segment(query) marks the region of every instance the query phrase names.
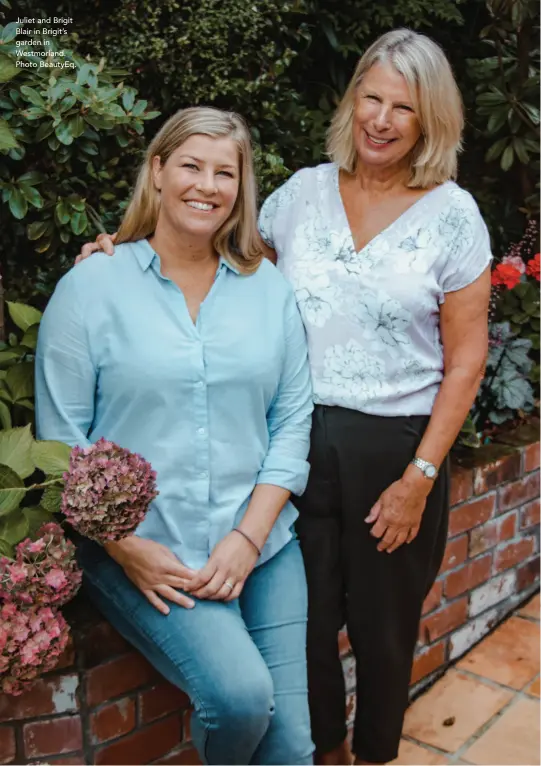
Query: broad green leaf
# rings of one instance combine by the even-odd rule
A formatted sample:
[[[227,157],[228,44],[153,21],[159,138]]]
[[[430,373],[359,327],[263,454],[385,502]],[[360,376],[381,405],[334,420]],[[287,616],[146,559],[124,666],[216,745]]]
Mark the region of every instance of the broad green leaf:
[[[42,317],[42,312],[35,308],[26,304],[7,301],[7,304],[10,317],[16,326],[24,331],[28,330],[31,326],[40,322]]]
[[[39,328],[39,324],[35,324],[30,327],[25,333],[22,339],[20,344],[25,347],[34,352],[36,348]]]
[[[40,503],[41,507],[50,513],[56,513],[60,511],[63,489],[63,485],[49,485],[44,491]]]
[[[522,102],[521,105],[522,109],[526,112],[532,121],[535,125],[539,125],[540,121],[540,112],[539,108],[533,105],[528,103]]]
[[[25,96],[27,101],[38,107],[44,107],[46,102],[45,101],[38,91],[31,87],[24,85],[20,87],[20,92]]]
[[[502,126],[506,123],[507,119],[507,110],[502,109],[493,112],[489,117],[487,125],[487,129],[490,134],[496,134]]]
[[[73,137],[76,138],[82,135],[85,129],[85,124],[82,115],[77,115],[69,120],[69,129]]]
[[[516,154],[518,158],[521,163],[527,165],[529,162],[529,155],[527,150],[522,139],[517,137],[513,138],[513,147]]]
[[[21,501],[26,494],[22,478],[9,466],[5,464],[0,464],[0,516],[6,515],[18,508]],[[0,432],[0,437],[5,433],[6,432]]]
[[[138,116],[142,115],[148,104],[148,101],[144,100],[145,99],[137,101],[137,102],[131,111],[133,116]]]
[[[43,198],[37,189],[32,186],[22,184],[20,188],[25,198],[31,205],[37,209],[42,209],[44,202]]]
[[[514,151],[512,146],[507,146],[502,155],[500,163],[502,170],[506,171],[510,169],[513,163],[514,159]]]
[[[508,137],[499,140],[494,143],[487,152],[485,156],[486,162],[491,161],[499,157],[504,149],[508,142]]]
[[[65,200],[61,199],[57,203],[55,209],[55,215],[58,221],[62,226],[68,223],[70,219],[70,213],[69,209]]]
[[[28,209],[28,203],[21,190],[16,188],[12,190],[9,200],[9,207],[13,216],[20,220],[26,216]]]
[[[54,522],[55,520],[51,512],[47,511],[41,504],[37,506],[26,507],[22,509],[22,512],[27,521],[29,529],[27,535],[31,537],[34,537],[42,525],[47,523]]]
[[[43,122],[39,127],[36,133],[35,139],[37,143],[46,138],[51,135],[54,129],[53,122]]]
[[[72,144],[74,139],[69,127],[69,123],[65,122],[61,122],[55,129],[55,134],[57,138],[62,144],[67,145]]]
[[[18,183],[24,184],[28,186],[34,186],[39,184],[45,181],[46,177],[41,173],[34,171],[29,171],[22,175],[17,179]]]
[[[30,425],[19,428],[15,428],[5,431],[0,431],[0,464],[7,466],[13,471],[17,473],[22,479],[26,478],[34,472],[35,466],[32,457],[32,447],[34,440],[31,431]]]
[[[11,366],[7,371],[5,379],[5,383],[11,393],[13,402],[17,403],[23,400],[33,397],[34,389],[34,362],[23,362]]]
[[[19,74],[22,70],[16,67],[15,62],[11,58],[4,54],[0,53],[0,83],[4,83],[9,81]]]
[[[134,104],[135,100],[136,93],[135,89],[131,88],[126,88],[122,95],[122,104],[125,110],[128,112],[131,110]]]
[[[21,353],[12,349],[8,349],[6,350],[0,351],[0,369],[5,369],[9,367],[21,357]]]
[[[34,442],[32,446],[32,454],[34,465],[47,474],[55,474],[69,470],[69,459],[72,450],[70,446],[62,442],[54,441],[39,440]]]
[[[12,428],[12,422],[10,410],[6,403],[0,399],[0,420],[1,428],[5,430]]]
[[[88,219],[86,213],[75,212],[71,216],[70,222],[72,231],[76,235],[82,234],[88,226]]]
[[[15,22],[10,22],[3,28],[0,34],[0,38],[1,44],[5,44],[10,42],[14,40],[17,35],[17,30],[19,25]]]
[[[71,207],[75,210],[79,212],[85,212],[85,201],[79,197],[75,195],[70,195],[67,199],[67,201]]]
[[[37,221],[28,225],[27,230],[27,236],[29,240],[34,241],[40,238],[46,231],[48,225],[46,221]]]
[[[14,549],[7,541],[0,539],[0,556],[6,556],[7,558],[14,559]]]
[[[19,145],[16,138],[8,123],[5,119],[0,118],[0,151],[5,152],[15,148]]]
[[[14,546],[16,545],[28,536],[30,524],[28,520],[20,508],[19,508],[8,515],[0,517],[0,538],[6,541],[10,544]]]

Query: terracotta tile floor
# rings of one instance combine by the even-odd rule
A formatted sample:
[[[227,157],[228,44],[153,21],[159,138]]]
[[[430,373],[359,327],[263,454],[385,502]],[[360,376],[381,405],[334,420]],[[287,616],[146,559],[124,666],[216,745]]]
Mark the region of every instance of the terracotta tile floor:
[[[463,658],[424,694],[415,701],[407,711],[399,756],[392,764],[400,765],[427,766],[434,764],[463,764],[529,766],[540,764],[540,597],[538,593]]]

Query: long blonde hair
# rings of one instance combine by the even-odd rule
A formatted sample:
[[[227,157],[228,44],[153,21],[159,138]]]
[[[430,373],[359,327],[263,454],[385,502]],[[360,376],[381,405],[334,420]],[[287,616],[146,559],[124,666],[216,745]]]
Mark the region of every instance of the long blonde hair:
[[[263,249],[257,227],[256,185],[254,174],[251,142],[248,129],[244,121],[238,114],[209,107],[194,107],[180,110],[168,119],[152,140],[146,151],[137,179],[132,197],[125,213],[119,229],[116,244],[137,241],[154,233],[158,220],[160,208],[160,196],[154,184],[152,170],[153,158],[159,156],[162,166],[175,150],[194,134],[206,135],[212,138],[230,138],[236,143],[239,155],[240,179],[238,195],[231,215],[214,235],[213,245],[217,253],[225,258],[242,273],[253,273],[258,267],[263,256]]]
[[[461,139],[464,121],[462,100],[449,63],[441,48],[430,38],[407,29],[397,29],[384,34],[372,44],[360,59],[350,82],[333,118],[327,137],[327,152],[330,158],[347,172],[353,173],[356,167],[357,157],[353,136],[353,119],[357,89],[367,71],[376,63],[389,63],[406,79],[420,125],[422,134],[411,156],[409,187],[427,188],[457,177],[457,155],[461,148]]]

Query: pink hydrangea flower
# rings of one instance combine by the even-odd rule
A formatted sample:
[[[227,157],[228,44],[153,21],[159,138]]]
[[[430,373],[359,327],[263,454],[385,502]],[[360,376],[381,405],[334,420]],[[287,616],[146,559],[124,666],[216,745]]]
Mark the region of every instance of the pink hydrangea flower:
[[[61,509],[72,526],[83,535],[101,543],[111,540],[118,540],[133,533],[145,516],[150,504],[158,494],[156,487],[156,473],[143,457],[104,439],[84,449],[76,447],[72,450],[69,471],[64,474],[65,485]]]
[[[12,602],[6,602],[0,608],[0,691],[14,695],[20,694],[28,688],[32,681],[43,673],[52,670],[57,664],[60,656],[66,647],[69,637],[69,627],[60,612],[46,607],[34,606],[27,608],[19,608]]]
[[[27,538],[16,546],[16,560],[12,561],[6,557],[0,557],[0,596],[6,600],[25,605],[40,604],[44,605],[48,604],[63,605],[73,598],[81,585],[82,573],[75,560],[75,545],[65,537],[63,529],[57,523],[49,523],[42,526],[38,532],[38,539],[34,541]]]

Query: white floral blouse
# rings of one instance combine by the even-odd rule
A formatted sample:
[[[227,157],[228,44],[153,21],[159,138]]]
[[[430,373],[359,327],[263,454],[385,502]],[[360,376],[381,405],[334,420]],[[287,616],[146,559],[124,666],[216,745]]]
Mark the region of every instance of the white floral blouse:
[[[445,293],[461,289],[477,279],[491,261],[489,235],[473,197],[453,182],[447,182],[427,193],[357,253],[338,187],[338,167],[332,163],[298,171],[266,200],[260,213],[259,228],[264,240],[278,252],[278,267],[293,285],[307,334],[316,404],[340,406],[382,416],[430,415],[443,373],[443,353],[439,328],[439,305],[445,301]]]

